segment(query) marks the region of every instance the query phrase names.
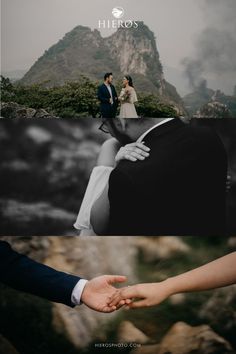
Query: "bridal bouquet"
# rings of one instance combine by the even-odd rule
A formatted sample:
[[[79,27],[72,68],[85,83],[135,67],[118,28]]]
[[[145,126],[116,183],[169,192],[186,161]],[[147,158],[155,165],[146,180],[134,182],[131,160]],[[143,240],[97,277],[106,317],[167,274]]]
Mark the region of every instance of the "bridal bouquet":
[[[120,97],[121,101],[125,103],[126,102],[130,103],[131,92],[125,89],[122,89]]]

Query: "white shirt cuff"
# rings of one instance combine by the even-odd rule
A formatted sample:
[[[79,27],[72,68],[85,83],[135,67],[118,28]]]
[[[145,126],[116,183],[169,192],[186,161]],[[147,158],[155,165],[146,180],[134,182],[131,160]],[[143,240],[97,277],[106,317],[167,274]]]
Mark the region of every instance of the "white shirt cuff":
[[[82,304],[81,299],[82,294],[85,286],[88,281],[89,280],[82,279],[81,278],[75,286],[72,292],[71,299],[72,303],[75,305],[80,305]]]

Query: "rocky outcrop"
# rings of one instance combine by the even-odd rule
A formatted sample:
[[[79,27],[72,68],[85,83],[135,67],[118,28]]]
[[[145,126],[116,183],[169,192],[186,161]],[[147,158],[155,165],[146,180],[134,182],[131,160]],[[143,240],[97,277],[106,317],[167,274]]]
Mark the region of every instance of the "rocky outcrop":
[[[210,102],[205,105],[199,110],[197,112],[193,117],[194,118],[229,118],[233,117],[231,116],[229,108],[225,104],[215,101],[214,102]]]
[[[144,23],[139,22],[139,27],[127,30],[128,29],[121,28],[114,34],[106,39],[106,44],[109,48],[111,56],[117,62],[121,73],[127,73],[141,75],[152,83],[153,87],[151,87],[149,83],[148,87],[142,87],[145,91],[149,89],[156,91],[158,89],[161,94],[165,88],[164,75],[158,52],[154,35]]]
[[[109,37],[103,38],[98,30],[92,31],[89,27],[78,26],[64,36],[64,38],[47,50],[35,63],[20,81],[21,84],[26,85],[37,83],[41,83],[47,86],[61,85],[68,81],[73,81],[80,80],[82,74],[92,79],[101,81],[105,72],[113,72],[115,77],[116,85],[121,86],[121,82],[123,75],[128,74],[132,75],[137,90],[141,92],[157,94],[164,97],[169,103],[177,105],[180,110],[183,111],[182,101],[174,86],[165,81],[163,70],[158,51],[154,34],[143,22],[139,22],[138,28],[120,28],[113,34]]]
[[[205,325],[198,326],[196,327],[192,327],[182,322],[178,322],[172,327],[164,337],[159,345],[144,346],[136,350],[132,351],[132,354],[168,354],[166,353],[176,354],[233,354],[234,352],[231,346],[228,342],[213,331],[209,326]]]
[[[46,110],[42,109],[38,109],[28,108],[17,103],[13,102],[1,102],[1,110],[0,114],[1,118],[59,118],[57,117],[52,115],[47,112]]]
[[[224,334],[226,338],[236,343],[235,337],[236,329],[236,311],[235,307],[236,301],[236,285],[220,289],[214,292],[211,298],[203,305],[201,310],[199,314],[200,319],[208,322],[211,326],[217,330],[220,330],[222,334]]]
[[[130,322],[129,321],[125,321],[121,323],[118,329],[117,340],[121,343],[130,343],[147,344],[149,341],[150,343],[150,338],[137,328]]]
[[[163,339],[160,345],[159,354],[163,354],[167,352],[171,352],[173,354],[188,354],[192,353],[211,354],[220,353],[224,354],[229,353],[233,353],[232,348],[228,342],[214,332],[210,327],[205,325],[194,327],[192,327],[182,322],[178,322],[173,326]]]
[[[219,90],[214,91],[214,90],[207,88],[204,84],[198,87],[195,91],[183,97],[183,101],[188,112],[191,117],[198,118],[231,118],[236,117],[236,98],[233,96],[226,95]]]
[[[163,259],[167,259],[172,257],[177,254],[188,254],[190,251],[190,247],[185,243],[178,237],[170,237],[166,236],[164,237],[141,237],[138,239],[137,246],[145,261],[146,262],[151,262]]]
[[[209,326],[205,325],[194,327],[192,327],[183,322],[179,322],[174,325],[166,335],[163,339],[160,345],[159,354],[164,354],[170,352],[173,354],[188,354],[192,353],[207,354],[214,354],[219,353],[224,354],[233,352],[230,344],[225,340],[214,332]]]

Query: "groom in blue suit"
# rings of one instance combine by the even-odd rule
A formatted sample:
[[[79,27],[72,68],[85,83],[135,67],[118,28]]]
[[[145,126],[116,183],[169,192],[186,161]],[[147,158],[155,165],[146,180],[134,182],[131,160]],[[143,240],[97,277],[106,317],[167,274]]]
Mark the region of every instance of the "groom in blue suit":
[[[106,73],[104,77],[104,82],[98,89],[98,100],[100,101],[100,105],[101,117],[104,118],[115,118],[118,104],[118,98],[117,93],[115,88],[112,84],[113,80],[113,76],[112,73]]]
[[[58,271],[43,264],[38,263],[31,259],[14,251],[7,242],[0,241],[0,282],[17,290],[32,294],[49,300],[55,302],[62,303],[68,306],[73,307],[83,303],[90,308],[96,311],[103,312],[112,312],[117,308],[112,308],[107,305],[108,299],[118,290],[112,284],[126,281],[126,277],[122,276],[103,275],[88,281],[77,276]]]

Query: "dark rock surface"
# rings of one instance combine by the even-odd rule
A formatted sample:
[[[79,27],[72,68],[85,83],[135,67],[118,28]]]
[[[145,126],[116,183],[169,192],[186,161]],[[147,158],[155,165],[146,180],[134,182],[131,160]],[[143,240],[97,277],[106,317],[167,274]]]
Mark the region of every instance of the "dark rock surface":
[[[58,118],[54,116],[53,116],[43,109],[39,109],[27,108],[26,107],[14,102],[1,102],[1,110],[0,114],[1,118]]]

